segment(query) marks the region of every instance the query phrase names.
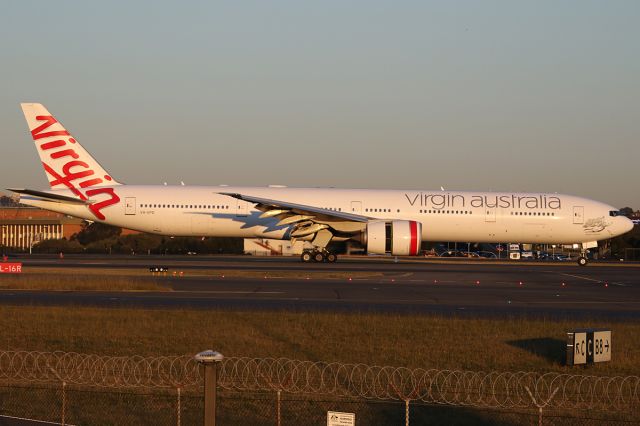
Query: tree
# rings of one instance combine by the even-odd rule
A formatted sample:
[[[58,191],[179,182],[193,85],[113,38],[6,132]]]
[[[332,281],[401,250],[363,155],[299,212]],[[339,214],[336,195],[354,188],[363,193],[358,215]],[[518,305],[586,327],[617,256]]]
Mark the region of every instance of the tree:
[[[10,197],[4,196],[0,196],[0,206],[5,207],[18,207],[22,205],[18,203],[17,203]]]
[[[621,214],[625,216],[630,218],[631,217],[634,215],[634,211],[632,208],[628,207],[624,207],[619,210]]]
[[[121,228],[96,222],[90,223],[84,226],[83,229],[72,237],[73,240],[77,240],[80,244],[85,245],[120,236],[122,230]]]
[[[79,242],[74,240],[70,241],[64,238],[60,239],[53,239],[45,240],[33,246],[33,251],[37,253],[80,253],[84,252],[84,248]]]

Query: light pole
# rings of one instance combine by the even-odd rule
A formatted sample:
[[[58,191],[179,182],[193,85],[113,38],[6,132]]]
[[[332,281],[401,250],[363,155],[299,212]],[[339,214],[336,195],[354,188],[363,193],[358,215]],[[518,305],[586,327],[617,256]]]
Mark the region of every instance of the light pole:
[[[39,234],[31,235],[31,238],[29,246],[29,252],[30,256],[32,254],[32,250],[34,243],[39,242],[41,241],[42,237],[42,233],[37,233]]]
[[[202,365],[204,369],[204,396],[205,400],[204,409],[204,426],[216,426],[216,402],[217,374],[218,364],[224,359],[223,355],[213,350],[206,350],[195,355],[194,359]]]

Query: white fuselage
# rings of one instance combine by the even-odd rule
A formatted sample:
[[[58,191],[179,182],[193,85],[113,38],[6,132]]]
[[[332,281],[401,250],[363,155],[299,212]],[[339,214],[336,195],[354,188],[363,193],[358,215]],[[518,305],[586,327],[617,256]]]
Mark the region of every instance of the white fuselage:
[[[51,202],[28,196],[21,196],[21,202],[85,219],[150,233],[173,236],[268,238],[282,239],[287,237],[291,226],[277,226],[278,218],[260,218],[261,212],[252,204],[219,193],[237,193],[360,215],[374,219],[398,219],[422,222],[422,241],[554,243],[585,243],[613,237],[628,231],[632,226],[630,220],[610,213],[618,210],[606,204],[579,197],[557,194],[519,193],[487,193],[475,192],[314,188],[202,186],[156,186],[120,185],[112,187],[119,201],[101,210],[105,220],[98,219],[87,206]],[[46,192],[73,195],[69,190]]]

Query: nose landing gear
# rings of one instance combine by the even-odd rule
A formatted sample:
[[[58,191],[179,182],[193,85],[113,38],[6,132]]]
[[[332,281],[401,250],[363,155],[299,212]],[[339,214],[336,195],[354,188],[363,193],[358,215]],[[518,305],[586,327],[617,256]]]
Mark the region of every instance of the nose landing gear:
[[[578,256],[577,263],[580,266],[587,266],[589,262],[589,249],[595,248],[599,247],[597,241],[592,241],[590,242],[582,242],[581,245],[581,254],[579,258]]]

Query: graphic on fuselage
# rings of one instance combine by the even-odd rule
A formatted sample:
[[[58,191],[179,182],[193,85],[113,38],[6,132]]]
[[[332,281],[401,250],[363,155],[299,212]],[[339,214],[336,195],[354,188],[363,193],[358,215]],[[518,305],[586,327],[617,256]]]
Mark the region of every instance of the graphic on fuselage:
[[[429,208],[437,210],[448,208],[464,208],[468,207],[481,208],[496,208],[528,210],[539,210],[543,209],[558,210],[562,209],[562,203],[559,197],[542,194],[538,195],[506,194],[508,195],[469,195],[441,193],[427,193],[420,192],[416,193],[405,193],[404,195],[410,206],[417,206]]]
[[[120,199],[113,188],[93,188],[113,179],[106,173],[103,177],[98,176],[88,163],[82,160],[73,146],[76,142],[66,129],[45,131],[58,122],[54,117],[50,116],[36,116],[36,120],[43,123],[31,131],[32,136],[37,145],[39,150],[48,155],[50,159],[48,162],[43,161],[43,166],[46,172],[50,177],[50,185],[53,190],[64,186],[71,191],[82,200],[93,200],[97,198],[102,200],[93,202],[87,206],[95,217],[101,220],[107,219],[101,210],[107,207],[118,203]]]

